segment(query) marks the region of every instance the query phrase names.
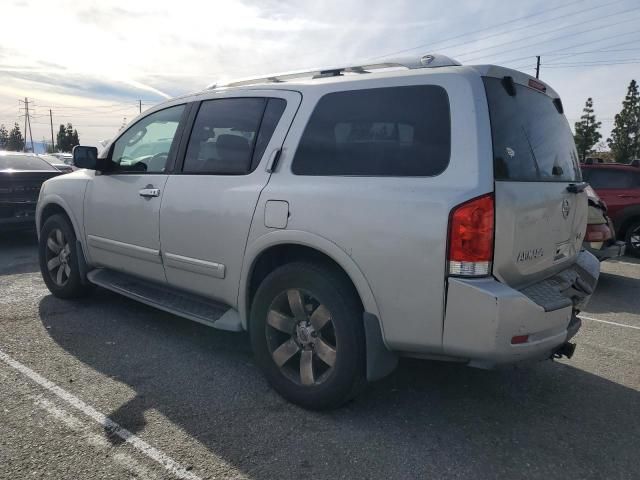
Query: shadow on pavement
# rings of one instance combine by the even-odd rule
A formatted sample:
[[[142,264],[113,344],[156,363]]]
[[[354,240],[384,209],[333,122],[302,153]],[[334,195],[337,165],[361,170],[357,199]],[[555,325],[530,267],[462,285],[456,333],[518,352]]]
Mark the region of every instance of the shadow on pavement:
[[[25,231],[8,231],[0,232],[0,275],[7,275],[23,273],[29,273],[39,271],[37,245],[37,239],[35,230],[27,230]]]
[[[326,413],[307,412],[284,401],[270,389],[253,363],[247,335],[221,332],[172,316],[99,289],[92,297],[72,304],[47,295],[39,304],[40,316],[52,338],[66,351],[94,369],[131,387],[136,393],[134,398],[107,415],[135,434],[145,429],[145,410],[154,408],[215,454],[255,479],[292,478],[497,478],[537,477],[542,478],[639,478],[640,424],[640,395],[636,391],[566,364],[546,362],[529,369],[484,371],[453,364],[404,360],[393,375],[371,386],[363,395],[342,409]]]

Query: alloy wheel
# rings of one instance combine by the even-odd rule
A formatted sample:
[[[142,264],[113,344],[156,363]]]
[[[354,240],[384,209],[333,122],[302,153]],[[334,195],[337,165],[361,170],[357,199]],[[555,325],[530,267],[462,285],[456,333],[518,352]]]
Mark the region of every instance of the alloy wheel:
[[[331,312],[309,292],[299,289],[289,289],[276,297],[268,310],[266,325],[266,335],[269,351],[274,362],[285,376],[299,385],[308,386],[323,383],[330,375],[336,363],[336,337]]]
[[[61,229],[53,228],[47,237],[46,250],[46,262],[48,271],[51,279],[58,287],[63,287],[69,280],[71,273],[71,267],[70,262],[71,252],[69,243]]]

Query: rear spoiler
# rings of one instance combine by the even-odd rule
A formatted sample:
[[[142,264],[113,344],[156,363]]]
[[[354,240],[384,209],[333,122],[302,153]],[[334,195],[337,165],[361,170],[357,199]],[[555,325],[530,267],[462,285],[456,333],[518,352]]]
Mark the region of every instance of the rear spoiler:
[[[554,100],[560,98],[559,94],[550,86],[544,82],[522,72],[508,68],[494,65],[474,65],[473,67],[481,76],[502,79],[506,77],[510,77],[514,83],[525,87],[534,89],[548,96]]]

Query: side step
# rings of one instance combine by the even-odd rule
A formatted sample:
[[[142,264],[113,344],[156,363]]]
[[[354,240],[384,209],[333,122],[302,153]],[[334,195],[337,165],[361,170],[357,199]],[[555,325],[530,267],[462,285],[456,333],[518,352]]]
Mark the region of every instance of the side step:
[[[189,293],[177,292],[169,287],[136,278],[126,274],[106,269],[95,269],[87,274],[88,280],[92,283],[146,304],[168,312],[218,329],[238,332],[243,330],[238,312],[225,305]]]

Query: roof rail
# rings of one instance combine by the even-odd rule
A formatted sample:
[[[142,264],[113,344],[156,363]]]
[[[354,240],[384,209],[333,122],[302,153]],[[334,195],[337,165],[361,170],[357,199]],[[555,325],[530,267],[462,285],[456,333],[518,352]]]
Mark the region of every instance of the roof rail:
[[[322,78],[334,76],[339,76],[345,73],[365,74],[375,70],[389,68],[403,68],[410,69],[444,67],[445,66],[458,66],[462,64],[455,60],[440,54],[427,54],[419,57],[411,57],[389,58],[382,62],[374,63],[364,63],[356,65],[337,67],[328,67],[280,73],[257,77],[242,79],[220,85],[212,84],[207,87],[207,89],[213,89],[217,87],[234,87],[264,83],[279,83],[298,78],[312,77],[313,78]]]

